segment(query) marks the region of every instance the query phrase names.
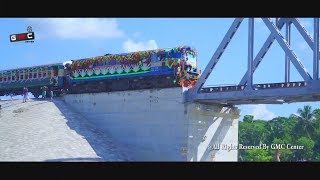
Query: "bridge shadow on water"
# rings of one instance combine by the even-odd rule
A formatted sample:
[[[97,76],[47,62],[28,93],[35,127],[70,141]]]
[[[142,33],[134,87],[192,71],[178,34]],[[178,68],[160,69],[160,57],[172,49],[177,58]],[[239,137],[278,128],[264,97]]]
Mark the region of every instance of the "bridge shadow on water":
[[[46,160],[52,162],[57,161],[61,162],[62,161],[100,161],[98,162],[105,161],[131,161],[127,155],[120,151],[111,139],[106,133],[99,130],[90,122],[84,117],[79,113],[78,113],[69,106],[60,98],[56,98],[53,102],[67,121],[66,123],[70,129],[74,131],[81,136],[89,143],[91,147],[100,158],[90,158],[86,157],[84,158],[80,157],[74,158],[68,158],[54,159]]]

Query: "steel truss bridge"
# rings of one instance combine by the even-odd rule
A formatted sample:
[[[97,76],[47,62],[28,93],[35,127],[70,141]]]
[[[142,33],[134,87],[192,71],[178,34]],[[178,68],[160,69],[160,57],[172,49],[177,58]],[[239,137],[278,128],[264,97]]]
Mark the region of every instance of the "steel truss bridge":
[[[246,18],[248,21],[248,53],[247,70],[238,85],[232,86],[203,87],[207,79],[219,61],[225,50],[245,18],[236,18],[227,32],[199,79],[194,87],[185,92],[185,98],[186,102],[196,101],[197,102],[223,104],[227,105],[250,104],[279,104],[295,102],[320,101],[319,59],[319,18],[314,18],[313,27],[314,25],[314,34],[312,38],[297,18],[277,18],[274,24],[270,18],[261,18],[265,26],[270,30],[270,34],[256,56],[253,56],[254,38],[254,18]],[[274,42],[277,41],[285,53],[285,65],[284,82],[261,84],[253,84],[253,76],[255,71]],[[298,31],[313,52],[313,74],[310,75],[290,46],[291,32],[291,26],[295,26]],[[290,61],[304,80],[297,83],[290,81]],[[285,36],[281,34],[281,29],[286,27]]]

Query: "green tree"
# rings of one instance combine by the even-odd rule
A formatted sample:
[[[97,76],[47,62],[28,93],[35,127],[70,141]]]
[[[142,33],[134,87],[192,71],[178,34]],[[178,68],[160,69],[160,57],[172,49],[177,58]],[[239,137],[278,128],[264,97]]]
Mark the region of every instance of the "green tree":
[[[320,161],[320,153],[315,153],[314,158],[313,156],[313,161],[317,161],[316,162]]]
[[[318,108],[317,108],[312,112],[314,112],[314,116],[316,119],[320,119],[320,109]]]
[[[297,131],[299,129],[302,129],[311,140],[311,132],[312,134],[315,129],[314,126],[315,122],[314,119],[314,114],[315,114],[310,105],[307,105],[302,108],[304,109],[299,108],[297,112],[299,114],[292,114],[291,117],[298,119],[297,127]]]
[[[277,117],[269,121],[263,120],[256,120],[252,115],[245,115],[242,121],[239,122],[239,144],[250,145],[256,146],[262,143],[270,145],[273,144],[284,144],[299,145],[305,147],[302,149],[293,150],[289,149],[283,149],[275,150],[277,149],[261,150],[257,149],[249,150],[239,150],[239,161],[271,161],[275,160],[282,161],[298,161],[296,160],[320,161],[320,108],[312,110],[311,106],[308,105],[298,109],[296,114],[289,117]]]
[[[292,134],[294,134],[293,130],[298,120],[294,118],[278,117],[266,122],[266,128],[269,133],[267,142],[271,144],[272,143],[274,143],[274,140],[275,138],[280,139],[286,142],[286,143],[290,143],[293,141],[292,138]]]
[[[302,146],[303,146],[303,149],[299,149],[295,150],[295,153],[297,160],[311,160],[312,157],[314,153],[313,150],[315,143],[313,140],[307,137],[302,137],[297,140],[297,145]]]
[[[315,135],[316,139],[320,139],[320,109],[318,108],[314,110],[314,119],[315,117],[314,122],[314,127],[315,131],[314,132],[314,137]]]
[[[289,149],[272,149],[271,151],[273,155],[274,153],[275,161],[277,156],[278,157],[280,158],[280,161],[290,161],[292,159],[293,155],[293,151]],[[287,141],[282,139],[276,138],[275,137],[272,143],[273,144],[289,144],[291,143]]]
[[[244,161],[253,162],[268,162],[272,161],[273,157],[270,155],[269,154],[267,150],[263,149],[249,149],[251,150],[246,150],[246,156],[244,157]]]
[[[248,145],[258,145],[262,143],[266,143],[268,136],[269,133],[267,129],[266,130],[266,125],[267,121],[263,120],[255,120],[253,121],[239,122],[239,144]],[[244,160],[244,159],[246,155],[246,151],[244,150],[239,150],[239,159],[240,161]],[[251,116],[246,116],[249,117]]]
[[[268,130],[267,130],[265,125],[267,121],[263,120],[255,120],[255,121],[248,123],[250,122],[240,122],[239,127],[239,143],[247,145],[258,145],[261,143],[265,143],[268,134]]]
[[[243,119],[243,122],[249,122],[249,123],[253,122],[254,116],[250,115],[245,115]]]

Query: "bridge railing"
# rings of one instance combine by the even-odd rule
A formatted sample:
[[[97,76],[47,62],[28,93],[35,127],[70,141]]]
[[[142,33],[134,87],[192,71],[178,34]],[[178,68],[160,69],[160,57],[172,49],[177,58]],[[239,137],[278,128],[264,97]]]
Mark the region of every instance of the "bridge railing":
[[[274,89],[279,88],[290,88],[305,87],[307,86],[307,82],[302,81],[298,81],[296,82],[292,82],[274,83],[257,84],[253,84],[253,90]],[[233,86],[217,86],[207,87],[201,88],[200,92],[203,93],[212,93],[216,92],[235,91],[240,91],[245,89],[246,85],[237,85]]]

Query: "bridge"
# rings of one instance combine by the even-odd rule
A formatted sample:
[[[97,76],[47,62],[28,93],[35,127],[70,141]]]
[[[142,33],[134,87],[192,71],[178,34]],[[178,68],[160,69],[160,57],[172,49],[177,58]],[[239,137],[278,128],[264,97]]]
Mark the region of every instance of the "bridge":
[[[254,43],[254,18],[248,18],[248,51],[247,70],[238,85],[232,86],[204,87],[206,81],[212,72],[240,26],[245,18],[236,18],[227,32],[199,79],[194,87],[186,92],[185,98],[187,102],[202,102],[228,105],[251,104],[279,104],[297,102],[320,101],[319,61],[319,19],[314,17],[314,34],[313,39],[301,24],[297,18],[277,18],[274,24],[270,18],[262,18],[265,25],[270,31],[270,34],[255,57],[253,57]],[[262,84],[253,84],[253,77],[255,71],[272,45],[276,40],[285,53],[285,65],[283,82]],[[313,51],[313,72],[312,77],[308,72],[291,47],[290,41],[291,39],[291,26],[295,26],[301,36]],[[304,80],[303,81],[295,82],[290,81],[290,61]],[[286,28],[285,35],[281,34],[281,29]]]

